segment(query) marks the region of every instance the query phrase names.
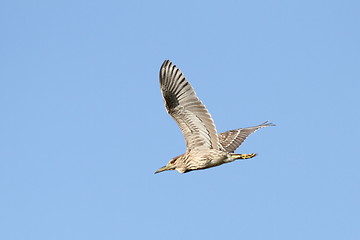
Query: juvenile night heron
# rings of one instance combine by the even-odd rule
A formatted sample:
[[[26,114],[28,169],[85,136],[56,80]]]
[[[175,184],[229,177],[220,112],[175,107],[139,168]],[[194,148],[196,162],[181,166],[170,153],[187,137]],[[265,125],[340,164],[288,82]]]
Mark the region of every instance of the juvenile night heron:
[[[247,159],[255,157],[256,153],[246,154],[236,154],[234,152],[250,134],[261,128],[274,125],[271,123],[265,122],[257,126],[246,128],[242,128],[217,134],[214,123],[208,111],[196,95],[195,91],[178,68],[167,59],[160,68],[160,85],[166,110],[175,120],[183,133],[186,143],[187,149],[185,153],[170,160],[167,165],[154,172],[157,173],[168,170],[176,170],[181,173],[213,167],[239,159]]]

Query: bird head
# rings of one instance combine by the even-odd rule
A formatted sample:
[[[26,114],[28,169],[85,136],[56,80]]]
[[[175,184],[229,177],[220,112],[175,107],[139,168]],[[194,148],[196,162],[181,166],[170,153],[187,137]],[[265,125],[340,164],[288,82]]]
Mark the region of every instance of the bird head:
[[[176,168],[176,160],[178,157],[171,159],[166,166],[163,167],[157,170],[154,174],[156,174],[160,172],[171,170],[175,170]]]

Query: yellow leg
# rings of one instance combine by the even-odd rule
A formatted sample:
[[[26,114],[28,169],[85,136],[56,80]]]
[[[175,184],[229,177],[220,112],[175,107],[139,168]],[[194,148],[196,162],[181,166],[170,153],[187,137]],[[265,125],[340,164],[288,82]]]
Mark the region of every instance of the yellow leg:
[[[249,159],[254,157],[258,154],[254,153],[250,153],[252,154],[231,154],[231,156],[235,159]]]

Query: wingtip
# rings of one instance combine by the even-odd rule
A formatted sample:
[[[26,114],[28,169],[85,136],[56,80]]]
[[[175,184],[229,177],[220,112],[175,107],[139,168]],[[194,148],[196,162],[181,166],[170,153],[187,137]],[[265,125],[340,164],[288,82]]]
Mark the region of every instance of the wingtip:
[[[171,62],[167,59],[166,60],[165,59],[163,63],[162,66],[163,67],[169,63],[167,62]]]
[[[266,127],[269,126],[275,126],[277,125],[273,123],[268,120],[259,125],[266,126]]]
[[[161,66],[160,70],[165,69],[172,66],[172,65],[175,66],[170,60],[166,59],[167,60],[164,60],[163,64]]]
[[[165,59],[167,60],[164,60],[163,65],[169,65],[173,63],[168,59]]]

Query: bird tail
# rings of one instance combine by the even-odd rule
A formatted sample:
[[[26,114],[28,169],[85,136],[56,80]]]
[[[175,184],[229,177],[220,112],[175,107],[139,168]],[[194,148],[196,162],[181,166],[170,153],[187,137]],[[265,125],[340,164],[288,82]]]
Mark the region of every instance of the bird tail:
[[[231,153],[231,157],[232,156],[234,160],[239,159],[249,159],[254,157],[258,154],[254,153],[248,154],[241,154]]]

